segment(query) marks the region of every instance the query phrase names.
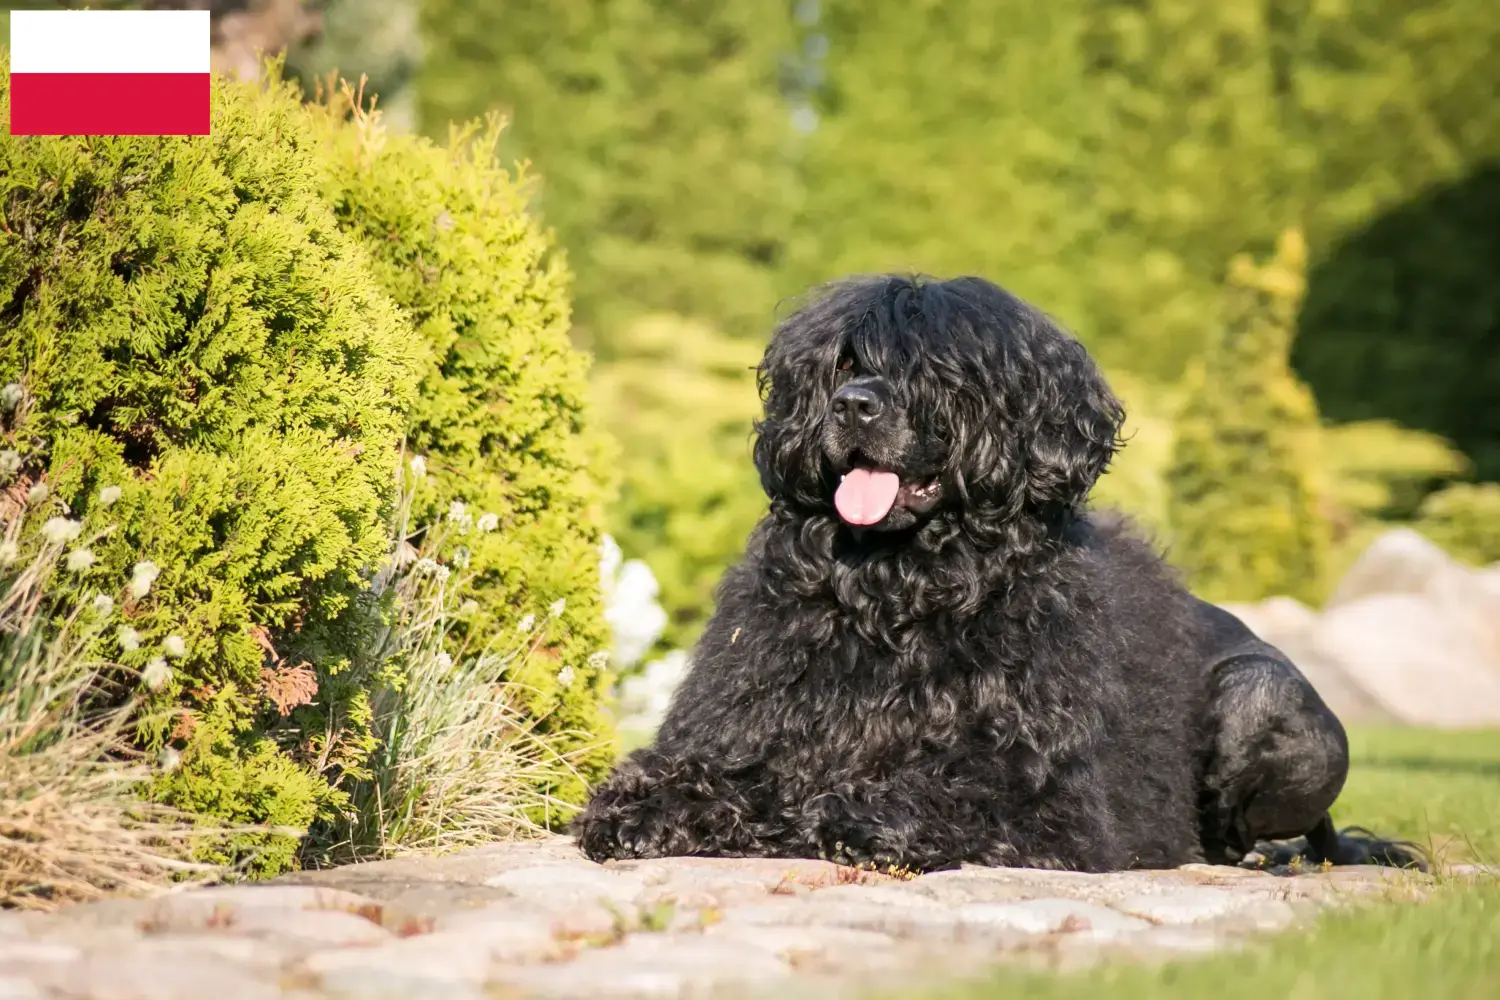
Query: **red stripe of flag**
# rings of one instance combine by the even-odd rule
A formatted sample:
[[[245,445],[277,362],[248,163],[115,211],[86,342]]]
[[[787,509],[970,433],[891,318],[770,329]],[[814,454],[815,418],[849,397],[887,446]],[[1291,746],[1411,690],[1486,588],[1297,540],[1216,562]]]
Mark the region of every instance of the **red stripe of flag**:
[[[10,131],[14,135],[206,135],[210,133],[210,73],[13,73],[11,77]]]

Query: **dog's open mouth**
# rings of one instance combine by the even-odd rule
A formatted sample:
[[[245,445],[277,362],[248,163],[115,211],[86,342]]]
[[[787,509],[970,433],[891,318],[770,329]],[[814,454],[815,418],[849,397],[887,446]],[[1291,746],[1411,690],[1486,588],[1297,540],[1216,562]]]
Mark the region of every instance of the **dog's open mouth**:
[[[896,472],[867,466],[856,466],[842,477],[834,497],[834,504],[840,516],[849,524],[860,526],[874,525],[884,519],[897,504],[916,513],[926,512],[935,505],[939,497],[940,488],[937,480],[912,483],[903,481]]]

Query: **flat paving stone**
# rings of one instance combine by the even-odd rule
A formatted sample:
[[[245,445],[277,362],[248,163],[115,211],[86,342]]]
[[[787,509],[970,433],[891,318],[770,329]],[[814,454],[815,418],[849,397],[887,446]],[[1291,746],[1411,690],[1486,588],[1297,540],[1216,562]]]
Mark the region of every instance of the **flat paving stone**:
[[[957,976],[979,975],[998,962],[1027,962],[1058,970],[1107,961],[1168,961],[1234,948],[1317,915],[1322,909],[1375,898],[1418,899],[1435,883],[1431,877],[1371,868],[1335,868],[1283,877],[1264,871],[1203,865],[1103,874],[967,866],[912,878],[845,868],[817,860],[673,858],[593,864],[566,838],[555,837],[431,857],[408,857],[294,875],[265,884],[176,891],[148,900],[114,899],[67,908],[55,914],[0,914],[0,1000],[129,1000],[333,1000],[454,1000],[518,998],[858,997]],[[1458,877],[1488,877],[1477,868]]]

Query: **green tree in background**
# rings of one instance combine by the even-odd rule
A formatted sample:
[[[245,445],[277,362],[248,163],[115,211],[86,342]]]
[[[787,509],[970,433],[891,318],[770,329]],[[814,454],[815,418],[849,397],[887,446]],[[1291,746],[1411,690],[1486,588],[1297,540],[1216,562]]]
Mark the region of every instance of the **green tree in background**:
[[[1306,218],[1314,253],[1309,292],[1294,356],[1296,368],[1315,390],[1325,415],[1339,421],[1385,419],[1451,439],[1465,452],[1480,479],[1500,479],[1500,255],[1500,61],[1500,19],[1491,0],[1447,0],[1437,3],[1385,0],[1350,4],[1310,2],[1297,61],[1301,114],[1317,142],[1315,182]]]
[[[1222,332],[1214,349],[1190,368],[1185,384],[1190,396],[1178,419],[1174,460],[1169,473],[1172,555],[1199,594],[1210,600],[1252,600],[1283,593],[1310,599],[1317,593],[1327,555],[1329,531],[1323,512],[1318,449],[1320,430],[1312,394],[1292,374],[1288,362],[1297,311],[1305,291],[1306,246],[1299,231],[1289,231],[1278,241],[1275,258],[1259,267],[1245,254],[1232,260],[1224,295]]]
[[[1091,334],[1083,270],[1097,227],[1091,172],[1099,124],[1095,97],[1080,86],[1086,71],[1081,44],[1085,3],[1069,0],[1048,5],[1014,0],[825,0],[815,31],[827,41],[827,81],[815,94],[819,120],[805,151],[807,198],[799,216],[789,284],[797,288],[855,272],[915,270],[946,275],[981,274],[1030,299],[1087,337]]]
[[[539,202],[544,219],[557,230],[577,276],[575,321],[580,341],[609,356],[611,332],[638,314],[660,310],[705,320],[732,334],[766,331],[777,294],[777,274],[796,196],[788,114],[778,91],[779,59],[791,43],[791,21],[783,4],[766,0],[555,0],[534,4],[478,4],[463,0],[423,0],[422,25],[427,51],[420,79],[420,121],[429,132],[443,133],[451,122],[499,107],[513,119],[505,151],[531,160],[543,179]]]

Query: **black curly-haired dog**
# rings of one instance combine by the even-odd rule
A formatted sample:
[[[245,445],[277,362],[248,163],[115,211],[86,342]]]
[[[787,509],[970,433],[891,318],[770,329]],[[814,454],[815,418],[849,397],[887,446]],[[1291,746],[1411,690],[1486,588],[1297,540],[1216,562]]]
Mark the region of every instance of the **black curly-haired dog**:
[[[1328,812],[1346,777],[1348,757],[1345,731],[1294,665],[1228,614],[1189,595],[1154,551],[1119,522],[1089,513],[1087,496],[1117,450],[1123,411],[1083,347],[1038,311],[985,280],[876,277],[837,283],[778,327],[759,370],[766,409],[753,452],[771,508],[721,585],[717,607],[653,746],[632,754],[597,791],[574,826],[582,851],[595,860],[683,855],[802,857],[926,870],[970,863],[1099,871],[1240,860],[1261,841],[1305,836],[1304,855],[1337,863],[1415,861],[1399,844],[1334,831]]]

